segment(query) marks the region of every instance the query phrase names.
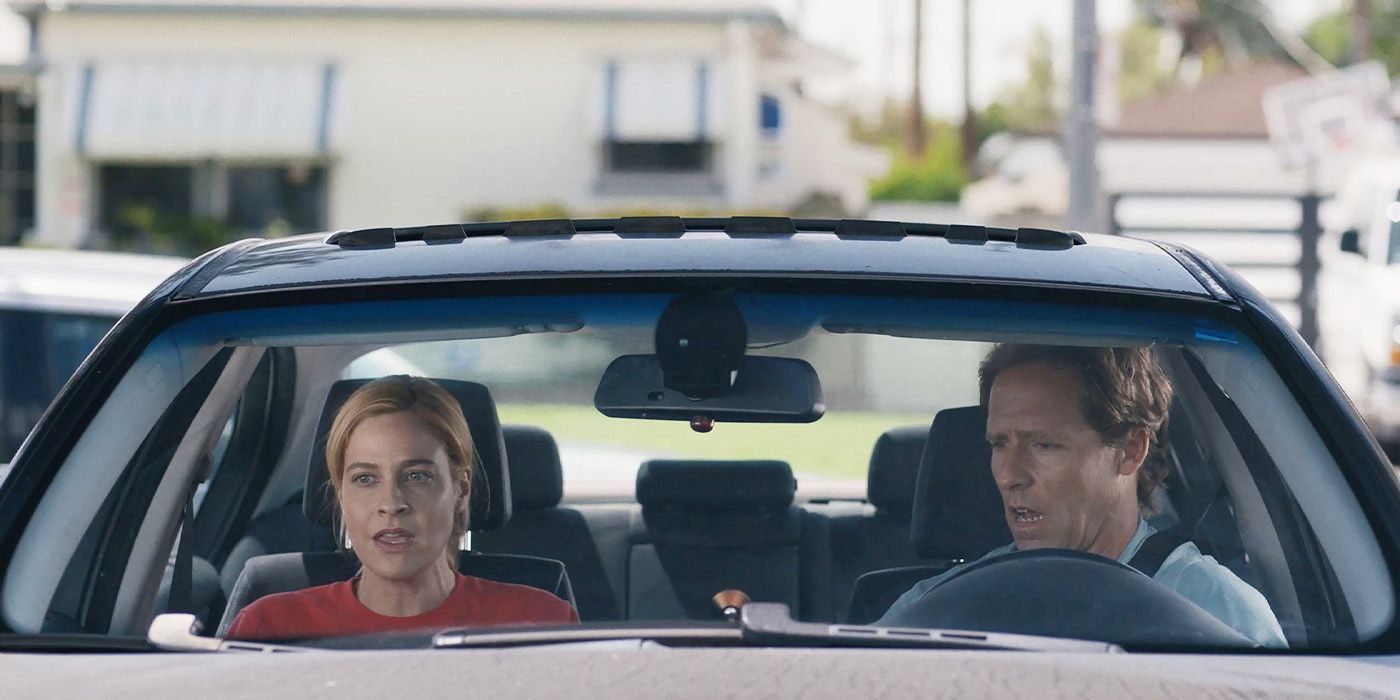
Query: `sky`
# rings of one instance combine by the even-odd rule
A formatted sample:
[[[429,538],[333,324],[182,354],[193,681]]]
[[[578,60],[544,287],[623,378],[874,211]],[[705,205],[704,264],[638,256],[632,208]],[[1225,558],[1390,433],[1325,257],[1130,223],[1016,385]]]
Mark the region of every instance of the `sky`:
[[[913,0],[769,0],[799,32],[813,42],[853,60],[854,90],[819,96],[859,107],[876,108],[886,94],[908,95],[911,70]],[[1024,81],[1026,63],[1025,48],[1036,27],[1044,27],[1056,45],[1056,68],[1067,76],[1069,67],[1069,38],[1073,0],[973,0],[973,101],[980,106],[992,101],[1004,87]],[[925,29],[923,91],[927,111],[951,117],[962,112],[961,66],[961,28],[962,0],[923,0]],[[1312,18],[1346,4],[1349,0],[1271,0],[1270,4],[1283,27],[1299,32]],[[24,25],[0,0],[0,64],[23,61],[26,49]],[[1096,3],[1099,28],[1105,34],[1119,31],[1133,18],[1132,0],[1100,0]]]
[[[811,41],[854,60],[854,91],[844,96],[821,95],[860,107],[878,105],[885,94],[908,95],[912,71],[913,0],[774,0],[774,4],[794,28]],[[982,106],[993,100],[1004,87],[1022,82],[1026,73],[1026,48],[1037,26],[1045,28],[1055,46],[1055,68],[1067,78],[1070,66],[1069,41],[1074,0],[972,0],[973,103]],[[926,110],[941,116],[954,116],[962,112],[961,43],[962,0],[922,0],[924,16],[923,92]],[[1346,4],[1348,0],[1269,0],[1282,27],[1300,32],[1311,20]],[[1098,28],[1103,35],[1117,33],[1133,19],[1133,0],[1100,0],[1096,3]]]

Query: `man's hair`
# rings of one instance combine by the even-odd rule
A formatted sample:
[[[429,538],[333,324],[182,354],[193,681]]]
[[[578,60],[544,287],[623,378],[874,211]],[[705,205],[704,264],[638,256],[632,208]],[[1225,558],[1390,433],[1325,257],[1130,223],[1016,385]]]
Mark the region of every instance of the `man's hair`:
[[[1101,435],[1105,444],[1120,447],[1136,428],[1146,428],[1149,436],[1148,454],[1137,474],[1136,492],[1140,508],[1147,513],[1157,512],[1154,494],[1169,472],[1164,453],[1168,416],[1173,394],[1171,383],[1148,347],[1118,348],[1001,344],[993,348],[980,366],[980,404],[986,410],[994,381],[1002,371],[1015,367],[1034,364],[1075,371],[1082,385],[1079,400],[1081,413],[1088,425]]]

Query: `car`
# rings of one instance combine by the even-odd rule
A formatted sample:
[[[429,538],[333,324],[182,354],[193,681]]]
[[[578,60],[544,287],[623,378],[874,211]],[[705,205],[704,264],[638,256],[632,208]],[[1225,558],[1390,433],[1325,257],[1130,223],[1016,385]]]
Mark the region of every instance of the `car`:
[[[1394,456],[1400,459],[1400,222],[1400,157],[1366,159],[1351,168],[1328,209],[1329,219],[1320,248],[1322,264],[1319,282],[1320,350],[1328,366],[1354,402],[1383,445]]]
[[[1130,238],[1031,228],[772,217],[627,217],[362,229],[231,244],[200,257],[157,287],[99,345],[39,421],[0,489],[0,661],[10,693],[116,696],[365,694],[559,696],[1031,694],[1041,695],[1392,694],[1399,685],[1400,484],[1378,444],[1316,356],[1277,312],[1233,272],[1186,248]],[[357,566],[416,537],[393,528],[354,542],[335,488],[372,487],[374,460],[344,464],[355,439],[338,417],[369,386],[427,386],[401,376],[373,379],[348,369],[358,357],[387,350],[410,360],[458,404],[475,451],[457,571],[573,608],[581,624],[461,624],[359,634],[246,634],[245,621],[320,584],[357,594]],[[1050,429],[1017,428],[994,362],[1016,349],[1131,358],[1152,375],[1157,427],[1128,426],[1123,442],[1098,442],[1095,454],[1156,458],[1137,533],[1166,532],[1199,551],[1194,561],[1248,594],[1276,634],[1261,641],[1153,575],[1170,565],[1066,544],[1031,546],[1052,506],[1009,501],[1069,444]],[[561,463],[581,454],[612,465],[606,476],[582,474]],[[1088,369],[1078,389],[1047,395],[1086,410]]]
[[[8,461],[65,381],[114,324],[155,286],[189,262],[179,257],[109,252],[0,248],[0,366],[5,376],[0,383],[0,462]]]

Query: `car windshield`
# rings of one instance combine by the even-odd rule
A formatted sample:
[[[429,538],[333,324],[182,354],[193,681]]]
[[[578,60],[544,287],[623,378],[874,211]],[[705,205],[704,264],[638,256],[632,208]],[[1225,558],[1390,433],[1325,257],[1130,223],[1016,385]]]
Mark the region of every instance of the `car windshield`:
[[[1248,328],[1218,307],[1154,305],[1119,296],[1052,302],[1029,297],[935,298],[903,288],[849,292],[813,284],[801,293],[746,285],[657,285],[641,292],[470,295],[359,302],[250,304],[198,307],[151,334],[76,437],[21,535],[0,596],[5,622],[16,631],[139,635],[158,611],[191,611],[210,635],[267,642],[374,632],[315,615],[310,596],[339,602],[386,631],[723,622],[744,601],[786,604],[794,620],[896,628],[966,629],[1109,641],[1135,648],[1337,648],[1374,638],[1391,625],[1396,597],[1377,537],[1309,415]],[[446,559],[425,603],[384,595],[384,582],[429,581]],[[439,387],[457,401],[467,439],[431,403]],[[458,597],[491,613],[448,614]]]

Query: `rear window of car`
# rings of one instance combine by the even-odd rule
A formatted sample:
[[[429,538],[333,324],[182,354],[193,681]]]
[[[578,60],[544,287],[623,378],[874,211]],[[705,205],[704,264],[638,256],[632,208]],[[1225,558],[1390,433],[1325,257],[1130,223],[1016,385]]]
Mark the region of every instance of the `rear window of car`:
[[[615,419],[603,415],[593,406],[593,396],[605,368],[618,355],[650,351],[645,342],[620,341],[599,333],[535,334],[498,338],[406,344],[387,349],[431,377],[481,380],[487,378],[503,422],[543,427],[558,440],[566,493],[630,497],[638,467],[648,459],[783,460],[790,464],[805,495],[812,497],[863,496],[871,450],[882,433],[902,425],[927,424],[939,410],[977,403],[977,365],[990,346],[979,342],[926,340],[863,334],[840,334],[817,330],[799,341],[755,350],[753,354],[799,358],[811,363],[821,378],[825,412],[820,421],[809,424],[755,423],[721,423],[708,433],[695,432],[686,422]]]

